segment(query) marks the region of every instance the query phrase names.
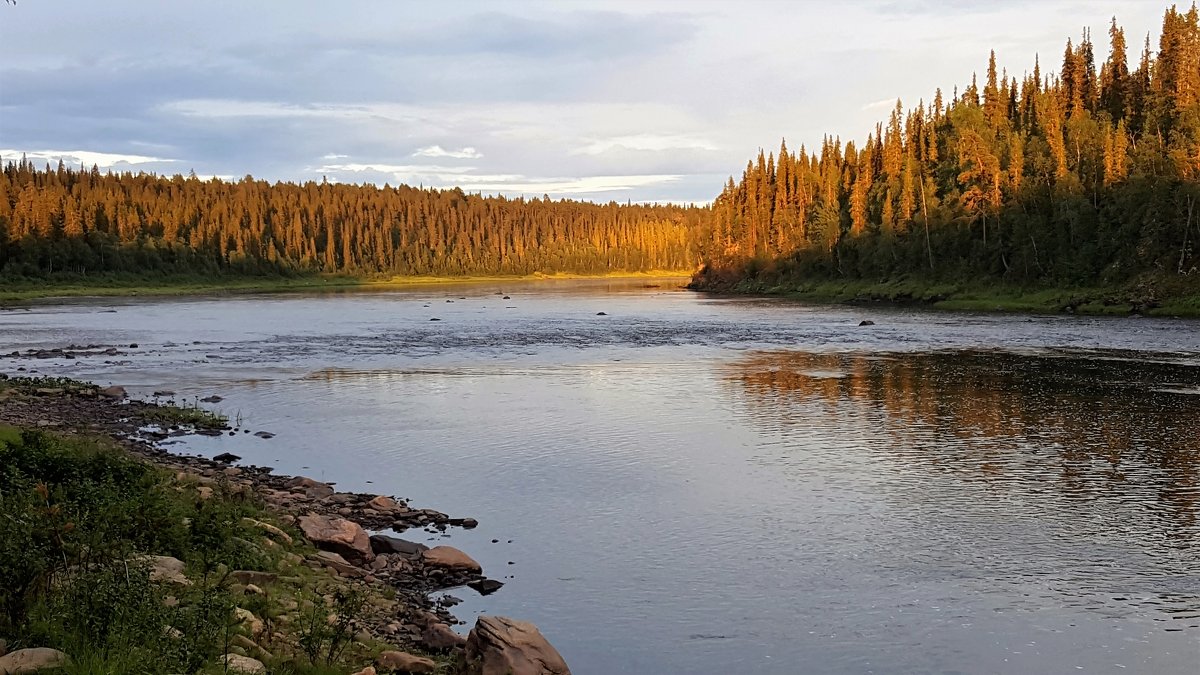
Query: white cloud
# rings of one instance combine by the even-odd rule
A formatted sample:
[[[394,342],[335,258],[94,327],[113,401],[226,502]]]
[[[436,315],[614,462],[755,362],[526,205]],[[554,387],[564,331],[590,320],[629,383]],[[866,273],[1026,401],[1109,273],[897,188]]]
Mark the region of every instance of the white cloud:
[[[143,164],[177,162],[177,160],[149,156],[114,153],[109,153],[81,150],[34,150],[0,149],[0,155],[5,162],[18,160],[22,154],[29,160],[38,163],[49,162],[56,163],[61,160],[66,164],[77,167],[82,166],[89,168],[94,165],[100,168],[110,168],[120,165],[138,165]]]
[[[439,145],[433,145],[427,147],[421,148],[413,153],[412,157],[429,157],[434,158],[443,157],[461,159],[480,159],[484,156],[473,147],[464,147],[459,150],[445,150]]]
[[[697,150],[714,151],[718,149],[716,145],[706,139],[682,135],[660,135],[647,133],[642,134],[619,136],[593,141],[582,147],[572,150],[572,154],[598,155],[614,150],[654,151],[659,152],[673,150]]]
[[[576,177],[532,177],[521,174],[476,173],[477,167],[451,167],[435,165],[354,164],[329,164],[309,170],[323,175],[341,173],[364,174],[378,173],[389,175],[395,183],[420,184],[430,187],[445,188],[460,187],[467,191],[488,193],[574,195],[630,191],[638,188],[675,182],[684,176],[675,174],[590,176]]]
[[[880,110],[889,110],[895,106],[897,99],[895,98],[891,98],[887,99],[883,99],[862,105],[861,110],[865,111]]]
[[[345,159],[349,157],[349,155],[343,154],[330,153],[323,156],[322,159],[328,160]]]

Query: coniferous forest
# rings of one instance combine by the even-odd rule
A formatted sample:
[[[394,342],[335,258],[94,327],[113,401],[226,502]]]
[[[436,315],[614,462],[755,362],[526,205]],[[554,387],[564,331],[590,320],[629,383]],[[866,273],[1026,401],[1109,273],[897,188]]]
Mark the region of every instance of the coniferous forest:
[[[781,149],[749,162],[739,182],[731,179],[716,201],[702,240],[706,265],[697,278],[700,287],[770,286],[816,279],[983,281],[1054,285],[1114,285],[1168,277],[1200,278],[1200,21],[1195,4],[1188,12],[1166,11],[1157,51],[1147,39],[1136,64],[1128,64],[1126,34],[1114,19],[1108,30],[1108,58],[1098,64],[1091,32],[1067,44],[1056,74],[1037,61],[1019,79],[998,65],[993,51],[981,83],[975,78],[961,91],[936,91],[931,100],[906,109],[899,101],[886,123],[880,123],[861,145],[827,137],[819,148]]]
[[[1114,18],[1107,31],[1107,58],[1099,60],[1090,30],[1067,42],[1060,64],[1038,59],[1018,77],[999,65],[993,52],[982,77],[906,108],[902,103],[859,144],[827,136],[819,147],[760,152],[736,182],[732,177],[710,208],[487,197],[450,190],[365,185],[270,183],[247,178],[233,182],[32,165],[24,159],[6,164],[0,175],[0,278],[85,280],[98,275],[285,275],[339,273],[350,275],[514,275],[562,272],[586,274],[656,270],[695,271],[697,287],[761,289],[820,280],[963,282],[1042,286],[1200,285],[1200,21],[1195,4],[1188,11],[1166,10],[1157,49],[1147,38],[1136,63],[1129,63],[1127,37]]]

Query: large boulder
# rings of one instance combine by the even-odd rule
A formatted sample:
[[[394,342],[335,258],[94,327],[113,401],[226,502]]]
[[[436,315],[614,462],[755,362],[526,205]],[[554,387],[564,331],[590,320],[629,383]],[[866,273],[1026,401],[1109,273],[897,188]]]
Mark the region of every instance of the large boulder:
[[[408,556],[414,556],[430,549],[426,545],[386,535],[371,535],[369,539],[373,551],[377,554],[400,554]]]
[[[66,666],[69,660],[66,654],[58,650],[46,648],[19,649],[0,658],[0,675],[17,675]]]
[[[466,645],[467,671],[468,675],[570,675],[570,671],[561,656],[533,624],[502,617],[480,616],[468,636]]]
[[[396,651],[384,651],[376,658],[376,664],[381,672],[416,673],[434,673],[437,668],[436,663],[429,659],[415,656],[406,652]]]
[[[191,581],[184,574],[185,563],[175,558],[167,556],[147,556],[150,567],[150,581],[187,585],[191,585]]]
[[[99,395],[107,398],[119,400],[126,398],[127,394],[125,388],[118,386],[111,386],[97,390]]]
[[[448,624],[439,622],[430,624],[421,634],[421,641],[424,646],[434,651],[443,651],[464,645],[466,641],[464,637],[454,632]]]
[[[448,546],[437,546],[421,553],[425,565],[456,571],[464,571],[478,574],[482,572],[481,565],[461,550]]]
[[[303,533],[317,548],[337,553],[354,563],[368,563],[374,558],[369,537],[365,530],[356,523],[341,518],[321,516],[312,512],[298,519],[298,525]]]

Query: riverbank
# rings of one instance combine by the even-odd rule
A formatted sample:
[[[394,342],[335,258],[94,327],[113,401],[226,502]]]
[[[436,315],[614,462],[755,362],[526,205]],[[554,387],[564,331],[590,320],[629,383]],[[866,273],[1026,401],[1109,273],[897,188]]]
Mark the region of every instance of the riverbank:
[[[688,278],[691,271],[618,272],[592,275],[559,273],[516,276],[402,276],[383,278],[373,278],[331,275],[319,275],[292,277],[241,277],[219,278],[187,277],[155,279],[109,278],[86,282],[26,281],[0,283],[0,305],[26,304],[33,301],[69,297],[181,296],[209,294],[246,294],[326,291],[383,290],[425,285],[552,280],[651,279]]]
[[[340,674],[390,672],[479,673],[492,666],[518,673],[564,673],[568,670],[523,668],[514,654],[561,664],[561,659],[533,626],[499,617],[481,617],[468,637],[456,635],[446,601],[433,602],[431,592],[466,586],[484,594],[500,589],[466,553],[448,546],[429,547],[391,535],[415,528],[438,534],[452,527],[474,527],[475,521],[415,507],[391,496],[343,492],[307,477],[277,475],[268,467],[234,466],[239,458],[224,455],[211,459],[170,454],[157,443],[183,435],[251,433],[202,408],[129,400],[120,387],[103,388],[64,378],[0,378],[0,514],[8,524],[1,547],[0,673],[27,659],[45,659],[62,673],[233,672]]]
[[[725,283],[694,279],[688,287],[693,290],[725,294],[778,296],[815,303],[860,305],[874,304],[916,305],[940,310],[955,311],[1044,313],[1062,313],[1111,316],[1136,315],[1178,317],[1200,317],[1200,292],[1183,286],[1134,286],[1115,288],[1028,288],[993,285],[946,284],[910,280],[887,282],[845,281],[819,281],[775,284],[754,280],[744,280]]]

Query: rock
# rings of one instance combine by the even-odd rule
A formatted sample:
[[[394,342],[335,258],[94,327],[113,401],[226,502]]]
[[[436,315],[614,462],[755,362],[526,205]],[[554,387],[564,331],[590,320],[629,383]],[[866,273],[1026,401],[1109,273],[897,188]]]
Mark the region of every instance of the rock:
[[[417,555],[425,551],[429,550],[429,547],[423,544],[385,535],[372,535],[369,539],[372,549],[377,554],[392,553],[396,553],[409,556]]]
[[[185,585],[191,585],[191,581],[184,575],[183,571],[185,566],[184,562],[170,556],[150,556],[146,559],[150,562],[150,580],[154,582],[161,582]]]
[[[213,497],[214,493],[213,488],[205,486],[201,486],[196,488],[199,499],[203,500],[207,500]]]
[[[122,386],[111,386],[97,390],[99,395],[107,398],[120,400],[121,399],[127,398],[127,392]]]
[[[249,630],[252,636],[256,637],[263,633],[265,629],[265,624],[251,612],[242,608],[234,608],[234,615],[240,624],[245,625]]]
[[[224,400],[221,396],[214,395],[199,399],[201,402],[210,403],[218,403]]]
[[[290,545],[293,541],[292,537],[282,530],[274,525],[249,518],[243,518],[243,523],[249,526],[258,528],[263,530],[269,535],[278,540]]]
[[[570,671],[561,656],[533,624],[502,617],[480,616],[466,641],[467,674],[472,675],[570,675]]]
[[[389,496],[377,496],[367,502],[367,506],[381,512],[388,512],[396,510],[398,506],[397,502]]]
[[[275,436],[272,432],[260,431],[253,434],[253,435],[259,438],[265,439],[269,439]]]
[[[432,623],[421,634],[421,641],[428,648],[435,651],[443,651],[465,645],[467,639],[454,632],[449,625],[442,623]]]
[[[422,553],[422,559],[427,566],[478,573],[482,572],[481,565],[459,549],[448,546],[437,546]]]
[[[372,666],[367,666],[367,667],[351,675],[377,675],[376,669]]]
[[[138,343],[130,343],[129,346],[130,349],[135,349],[139,348],[139,347]]]
[[[230,573],[230,577],[241,584],[250,585],[265,585],[273,583],[278,580],[278,575],[274,573],[258,571],[238,570]]]
[[[4,656],[7,652],[7,641],[3,639],[0,639],[0,657]]]
[[[305,536],[320,549],[341,554],[352,563],[369,563],[374,557],[367,532],[356,523],[342,518],[328,517],[310,513],[298,519],[298,525]]]
[[[473,581],[467,583],[467,586],[475,590],[481,595],[488,595],[495,592],[504,586],[503,582],[491,579],[482,579]]]
[[[242,458],[231,453],[222,453],[213,457],[214,461],[222,463],[230,463],[238,461]]]
[[[244,593],[248,595],[265,595],[265,591],[257,585],[253,584],[247,584],[244,589]]]
[[[381,653],[376,660],[376,665],[385,672],[416,673],[435,673],[437,665],[432,660],[415,656],[406,652],[388,650]]]
[[[232,673],[241,673],[249,675],[256,675],[260,674],[264,675],[268,672],[265,666],[261,661],[248,657],[230,653],[223,656],[217,662],[225,667],[226,671]]]
[[[58,650],[47,648],[33,648],[17,650],[0,658],[0,674],[7,675],[16,675],[37,672],[41,670],[61,667],[66,665],[69,660],[66,654]]]
[[[857,325],[862,326],[872,326],[876,323],[870,320],[863,320]]]
[[[478,520],[471,518],[464,518],[461,522],[461,526],[465,529],[472,529],[478,526]]]
[[[350,563],[339,554],[328,551],[320,551],[311,557],[316,562],[321,565],[332,569],[342,576],[353,578],[361,578],[367,576],[368,572]]]
[[[607,313],[602,311],[595,314],[598,316],[607,316]]]

